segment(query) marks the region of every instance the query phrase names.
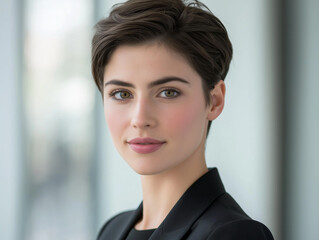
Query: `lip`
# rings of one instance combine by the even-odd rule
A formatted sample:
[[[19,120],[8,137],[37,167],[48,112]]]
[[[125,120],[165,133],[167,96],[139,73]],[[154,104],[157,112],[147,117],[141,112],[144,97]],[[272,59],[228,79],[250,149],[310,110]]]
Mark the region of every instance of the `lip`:
[[[138,153],[143,154],[151,153],[156,151],[160,148],[161,148],[165,141],[160,141],[155,139],[149,138],[136,138],[127,142],[132,150]]]

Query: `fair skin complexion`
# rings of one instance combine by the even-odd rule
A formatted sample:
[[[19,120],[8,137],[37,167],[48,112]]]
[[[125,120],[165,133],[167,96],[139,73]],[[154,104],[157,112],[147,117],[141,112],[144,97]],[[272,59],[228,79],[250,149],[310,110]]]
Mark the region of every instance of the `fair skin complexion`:
[[[141,175],[143,195],[143,217],[134,227],[139,230],[157,228],[182,195],[197,179],[208,171],[205,160],[205,150],[206,132],[208,121],[216,119],[222,111],[224,104],[225,86],[223,81],[219,81],[211,92],[211,104],[207,105],[205,102],[201,79],[197,72],[190,65],[184,57],[162,44],[156,43],[150,43],[141,45],[122,45],[115,50],[105,69],[104,80],[104,109],[106,121],[114,143],[120,154],[133,170]],[[160,142],[159,148],[151,152],[140,152],[135,150],[129,142],[137,138],[151,138]],[[148,147],[138,144],[140,148]]]

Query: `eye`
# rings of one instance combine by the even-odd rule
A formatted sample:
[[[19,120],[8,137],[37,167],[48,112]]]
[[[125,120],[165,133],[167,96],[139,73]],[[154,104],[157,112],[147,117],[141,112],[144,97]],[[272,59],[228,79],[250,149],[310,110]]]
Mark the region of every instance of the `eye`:
[[[166,89],[162,91],[161,91],[159,95],[160,97],[167,98],[174,98],[180,95],[180,92],[174,89]]]
[[[114,90],[116,91],[112,91],[110,94],[110,95],[113,99],[122,101],[127,99],[132,98],[132,94],[130,92],[123,90]]]

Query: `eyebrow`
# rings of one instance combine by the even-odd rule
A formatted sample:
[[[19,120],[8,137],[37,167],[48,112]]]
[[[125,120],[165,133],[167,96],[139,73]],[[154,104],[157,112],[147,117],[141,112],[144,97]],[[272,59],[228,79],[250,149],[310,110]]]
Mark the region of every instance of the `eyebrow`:
[[[189,82],[181,78],[177,77],[165,77],[160,79],[159,79],[152,82],[148,84],[148,88],[150,88],[154,87],[158,85],[161,85],[166,83],[175,81],[184,83],[186,84],[190,84]],[[131,83],[130,83],[123,81],[115,79],[114,79],[105,83],[104,87],[106,87],[108,85],[115,85],[119,86],[135,88],[135,86]]]

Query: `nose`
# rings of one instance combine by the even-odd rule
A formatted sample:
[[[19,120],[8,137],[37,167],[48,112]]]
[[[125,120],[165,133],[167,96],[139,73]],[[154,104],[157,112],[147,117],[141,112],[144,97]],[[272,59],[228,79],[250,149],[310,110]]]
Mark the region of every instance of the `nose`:
[[[146,99],[141,99],[137,100],[132,111],[131,125],[132,127],[137,129],[152,128],[156,126],[157,125],[157,121],[155,115],[155,107],[153,106],[152,105],[150,101]]]

